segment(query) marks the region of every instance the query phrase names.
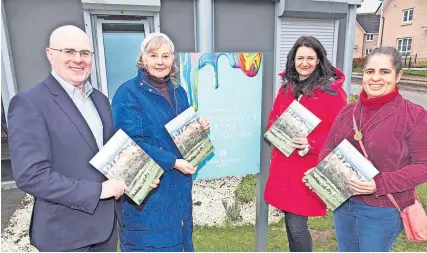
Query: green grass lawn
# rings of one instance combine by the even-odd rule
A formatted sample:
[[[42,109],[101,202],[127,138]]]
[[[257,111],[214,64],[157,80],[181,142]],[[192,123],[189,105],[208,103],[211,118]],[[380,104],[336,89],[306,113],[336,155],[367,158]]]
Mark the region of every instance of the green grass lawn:
[[[218,227],[194,226],[193,238],[196,251],[204,252],[208,251],[215,252],[240,252],[255,251],[255,226],[250,224],[246,225],[234,226],[228,223],[226,226]],[[314,217],[309,219],[309,225],[314,243],[313,242],[314,251],[329,251],[336,252],[337,250],[333,220],[330,212],[324,217]],[[285,232],[283,219],[278,223],[269,225],[269,236],[268,251],[278,252],[279,251],[289,251],[287,240]],[[412,243],[406,240],[405,234],[402,232],[392,248],[392,251],[421,252],[425,252],[427,248],[427,243]],[[418,192],[423,203],[427,206],[427,183],[418,187]]]
[[[356,67],[352,69],[352,72],[358,73],[362,73],[363,72],[361,67]]]
[[[418,76],[422,76],[427,77],[427,70],[404,70],[404,75]]]
[[[404,70],[404,75],[413,76],[422,76],[427,77],[427,70]],[[358,67],[352,69],[352,72],[361,73],[362,73],[362,68]]]

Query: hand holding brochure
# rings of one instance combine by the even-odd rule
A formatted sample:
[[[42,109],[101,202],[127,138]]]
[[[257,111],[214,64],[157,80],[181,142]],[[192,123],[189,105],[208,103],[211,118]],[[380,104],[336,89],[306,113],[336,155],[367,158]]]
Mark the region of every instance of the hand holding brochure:
[[[348,199],[356,193],[350,188],[350,180],[353,179],[359,180],[365,182],[369,181],[380,172],[347,140],[345,139],[309,173],[303,178],[327,205],[329,209],[333,211]]]
[[[159,165],[140,148],[123,130],[119,129],[100,151],[90,160],[90,164],[91,164],[109,179],[115,178],[123,181],[130,190],[125,192],[139,206],[151,190],[150,184],[156,179],[159,179],[163,172]]]
[[[205,131],[200,123],[200,118],[194,110],[193,107],[189,107],[189,108],[176,117],[165,125],[166,128],[184,159],[188,161],[191,165],[196,166],[203,160],[212,152],[213,152],[214,148],[206,131]]]
[[[291,104],[274,123],[270,128],[264,135],[264,136],[287,157],[291,155],[295,149],[294,147],[290,146],[291,140],[293,138],[306,138],[317,126],[321,121],[321,120],[310,111],[302,105],[297,101],[293,101]]]

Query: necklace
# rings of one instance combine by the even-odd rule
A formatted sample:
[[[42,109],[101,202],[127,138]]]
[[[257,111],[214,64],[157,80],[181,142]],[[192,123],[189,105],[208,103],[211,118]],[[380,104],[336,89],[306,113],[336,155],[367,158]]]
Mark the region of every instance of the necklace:
[[[355,133],[354,136],[353,136],[356,141],[361,141],[363,137],[362,130],[367,126],[369,122],[371,122],[374,118],[385,106],[383,106],[367,121],[363,127],[362,124],[362,115],[363,105],[361,104],[360,112],[359,117],[359,130],[358,128],[355,121],[354,115],[354,111],[356,108],[355,106],[353,111],[354,129]]]

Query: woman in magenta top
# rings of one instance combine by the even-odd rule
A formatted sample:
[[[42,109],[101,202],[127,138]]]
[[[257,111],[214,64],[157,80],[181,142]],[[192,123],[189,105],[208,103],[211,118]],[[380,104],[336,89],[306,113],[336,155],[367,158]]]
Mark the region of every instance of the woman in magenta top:
[[[319,156],[319,161],[326,157],[342,140],[347,139],[362,153],[361,148],[356,140],[353,128],[353,114],[355,118],[357,127],[361,132],[362,141],[370,160],[380,173],[368,182],[353,181],[350,186],[358,195],[351,198],[334,211],[334,221],[339,251],[390,251],[392,245],[403,228],[399,213],[387,196],[391,194],[402,209],[414,203],[414,188],[423,183],[427,182],[427,112],[420,106],[403,99],[396,84],[402,76],[402,56],[395,48],[389,47],[375,48],[364,60],[363,69],[363,89],[360,95],[360,101],[347,106],[339,113],[326,142]]]

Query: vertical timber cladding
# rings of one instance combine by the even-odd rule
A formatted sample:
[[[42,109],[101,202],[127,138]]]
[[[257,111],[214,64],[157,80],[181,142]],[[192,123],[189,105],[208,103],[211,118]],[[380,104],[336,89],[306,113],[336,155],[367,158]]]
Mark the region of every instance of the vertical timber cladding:
[[[335,20],[315,19],[284,18],[280,18],[280,46],[279,52],[280,56],[279,71],[285,70],[286,66],[287,59],[287,55],[289,51],[292,47],[297,39],[301,36],[313,36],[317,38],[322,44],[325,48],[327,52],[327,58],[334,64],[334,48],[336,48],[336,44],[337,38],[335,38],[336,34]]]

